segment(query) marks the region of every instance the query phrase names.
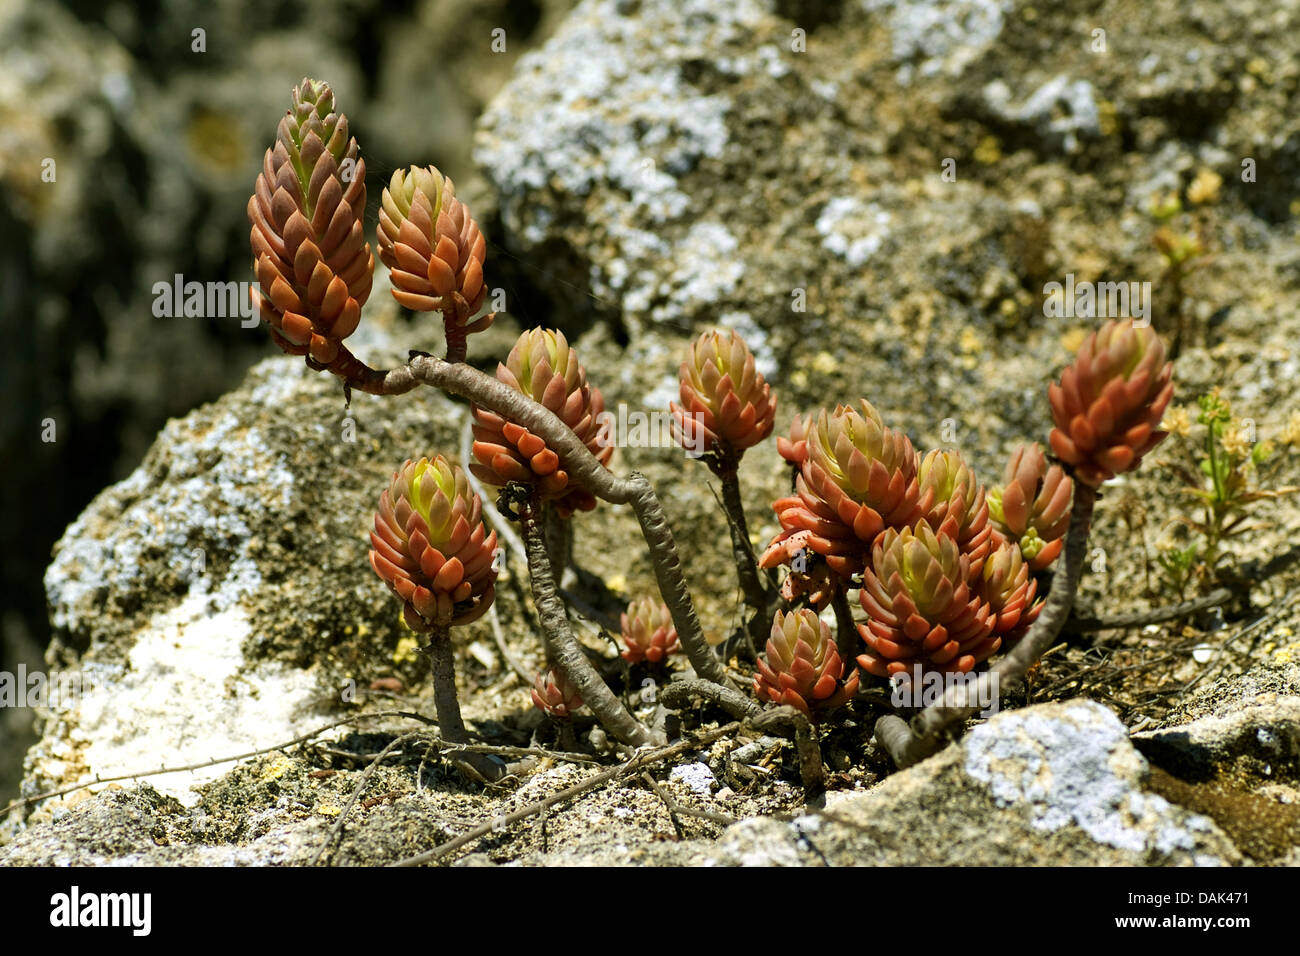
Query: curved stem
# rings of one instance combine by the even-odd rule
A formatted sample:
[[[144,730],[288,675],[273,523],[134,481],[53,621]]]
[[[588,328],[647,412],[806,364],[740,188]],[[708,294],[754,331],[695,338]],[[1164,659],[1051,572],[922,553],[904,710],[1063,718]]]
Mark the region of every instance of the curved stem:
[[[571,553],[572,535],[572,524],[570,520],[560,515],[557,509],[548,502],[542,505],[542,525],[553,576],[558,584],[562,584]]]
[[[536,502],[530,501],[519,508],[523,528],[533,597],[545,635],[548,659],[559,669],[608,731],[625,744],[639,746],[653,742],[650,731],[635,719],[608,687],[587,659],[570,628],[564,604],[560,598],[552,572],[544,534]]]
[[[938,750],[943,741],[943,731],[981,711],[979,705],[971,706],[969,700],[996,699],[997,693],[1013,689],[1021,683],[1028,668],[1039,659],[1055,639],[1070,614],[1081,576],[1087,549],[1087,539],[1096,499],[1096,489],[1076,480],[1070,523],[1064,554],[1064,569],[1057,577],[1036,621],[1010,652],[970,684],[956,684],[949,688],[941,702],[925,709],[913,719],[909,728],[896,716],[882,717],[875,725],[877,738],[901,769],[910,766]]]
[[[672,532],[659,500],[649,480],[635,471],[628,479],[634,490],[630,501],[649,547],[654,573],[662,597],[668,607],[683,648],[698,676],[725,686],[734,685],[712,647],[705,640],[688,587],[683,576]]]
[[[737,719],[753,718],[763,711],[759,704],[738,691],[706,680],[689,679],[672,682],[660,692],[659,701],[665,708],[676,711],[685,710],[692,698],[703,698],[715,704]]]
[[[718,478],[722,489],[722,498],[730,534],[734,561],[736,565],[739,582],[747,604],[754,610],[761,613],[767,610],[769,589],[764,584],[750,540],[738,477],[738,456],[731,452],[724,452],[718,465],[710,463],[710,468]]]
[[[660,703],[667,709],[679,711],[685,709],[692,697],[701,697],[715,704],[737,719],[747,721],[752,727],[761,731],[772,731],[786,737],[794,737],[799,764],[801,780],[806,790],[812,792],[819,791],[824,785],[823,764],[815,727],[806,715],[788,705],[766,709],[737,691],[703,680],[684,680],[671,683],[660,694]]]

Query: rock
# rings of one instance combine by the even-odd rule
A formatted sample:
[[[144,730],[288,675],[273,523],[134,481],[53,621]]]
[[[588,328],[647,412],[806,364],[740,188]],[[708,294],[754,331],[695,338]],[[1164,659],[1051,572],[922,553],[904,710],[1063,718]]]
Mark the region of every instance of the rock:
[[[143,464],[130,477],[103,492],[61,538],[45,580],[55,637],[47,659],[55,671],[75,671],[83,683],[79,693],[51,695],[41,742],[28,754],[26,793],[92,777],[185,764],[293,738],[337,713],[379,673],[395,673],[419,684],[425,678],[396,621],[396,603],[367,566],[368,533],[377,497],[403,459],[439,449],[455,455],[465,410],[427,389],[391,402],[357,394],[346,412],[337,380],[307,370],[300,360],[274,357],[256,366],[241,389],[165,427]],[[154,782],[160,792],[192,805],[197,798],[189,786],[220,777],[227,769],[220,767]],[[379,309],[358,340],[358,349],[394,359],[400,354],[382,332]]]
[[[1162,728],[1136,733],[1135,743],[1150,759],[1184,779],[1203,780],[1219,776],[1300,783],[1300,664],[1258,667],[1244,674],[1221,679],[1196,693],[1165,720]]]
[[[788,824],[765,821],[738,825],[723,833],[714,862],[730,864],[927,865],[1034,865],[1048,858],[1060,865],[1219,865],[1240,862],[1240,855],[1209,819],[1189,813],[1144,790],[1145,760],[1130,746],[1124,726],[1100,704],[1080,701],[1001,713],[972,730],[962,741],[910,770],[892,776],[869,793],[844,795],[828,803],[826,813],[801,817]]]

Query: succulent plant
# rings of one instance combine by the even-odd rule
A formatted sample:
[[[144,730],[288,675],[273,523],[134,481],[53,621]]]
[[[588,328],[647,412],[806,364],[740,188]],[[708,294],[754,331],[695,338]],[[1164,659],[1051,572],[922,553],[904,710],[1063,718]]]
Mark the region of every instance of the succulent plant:
[[[605,405],[599,389],[588,385],[585,371],[561,332],[534,328],[521,334],[504,364],[498,364],[497,378],[546,407],[567,425],[602,464],[608,464],[614,447],[603,440],[600,417]],[[566,516],[576,510],[592,510],[596,501],[590,493],[571,484],[557,454],[543,439],[517,424],[478,406],[472,406],[474,443],[473,453],[477,460],[469,469],[484,482],[499,486],[513,480],[532,484],[544,500],[554,501],[558,512]]]
[[[778,436],[776,440],[777,448],[779,455],[798,470],[807,458],[807,425],[811,420],[811,416],[805,419],[796,413],[793,417],[787,436]]]
[[[1093,487],[1136,467],[1142,458],[1166,436],[1158,427],[1173,395],[1172,363],[1166,361],[1165,347],[1150,325],[1138,329],[1131,320],[1111,320],[1083,342],[1072,365],[1063,371],[1060,382],[1049,385],[1049,398],[1056,427],[1050,433],[1050,444],[1057,457],[1071,467],[1076,480]]]
[[[739,334],[731,330],[704,332],[691,346],[679,369],[681,405],[670,403],[679,441],[689,450],[739,453],[765,439],[772,431],[775,418],[776,400],[764,378],[757,370],[754,356]]]
[[[661,663],[669,656],[681,650],[677,632],[673,624],[669,610],[662,600],[646,597],[631,601],[620,619],[622,639],[626,647],[621,656],[630,663],[646,662],[652,664]]]
[[[373,547],[369,558],[375,571],[404,603],[404,616],[409,626],[418,631],[436,630],[473,621],[487,610],[494,598],[496,531],[488,533],[481,519],[481,500],[470,488],[464,472],[440,456],[405,462],[382,495],[370,537]]]
[[[1073,482],[1059,465],[1049,465],[1042,449],[1037,443],[1021,444],[1012,455],[1005,469],[1005,484],[988,492],[988,502],[991,520],[1001,534],[1018,545],[1031,570],[1040,571],[1050,566],[1060,554],[1068,528]]]
[[[563,719],[572,716],[573,712],[582,707],[584,702],[576,691],[558,670],[553,669],[537,674],[531,693],[531,697],[535,707],[554,718]]]
[[[794,495],[778,500],[773,506],[783,529],[760,559],[761,567],[773,567],[790,557],[785,542],[801,532],[808,532],[805,544],[824,557],[831,570],[846,578],[863,568],[873,542],[886,527],[907,526],[922,514],[917,457],[906,434],[885,427],[877,410],[863,398],[858,407],[839,405],[832,414],[823,410],[805,424],[807,456],[801,465]]]
[[[958,451],[934,450],[927,454],[918,468],[918,478],[922,499],[929,504],[924,516],[932,529],[945,532],[956,541],[969,561],[972,582],[978,578],[993,542],[993,527],[990,522],[985,490]]]
[[[913,529],[887,529],[874,544],[871,566],[865,570],[859,600],[870,619],[858,629],[869,650],[858,658],[859,665],[869,673],[883,677],[910,669],[915,662],[932,671],[968,671],[996,651],[1001,639],[993,634],[995,619],[988,602],[970,585],[969,560],[950,533],[933,531],[925,521],[918,521]]]
[[[1015,542],[999,540],[998,545],[985,561],[978,589],[981,596],[986,600],[993,615],[992,632],[1008,643],[1020,636],[1038,616],[1042,604],[1034,602],[1037,590],[1037,581],[1029,575],[1030,567]]]
[[[486,293],[482,271],[487,248],[483,235],[465,205],[457,199],[451,179],[443,176],[434,166],[395,170],[382,195],[378,233],[380,257],[391,270],[392,294],[400,304],[416,311],[442,310],[448,326],[449,341],[490,326],[494,314],[469,322],[482,306]]]
[[[327,84],[305,78],[294,90],[292,105],[280,122],[274,147],[268,150],[247,208],[258,286],[251,295],[277,344],[289,354],[304,355],[319,368],[338,359],[342,341],[358,327],[361,309],[371,290],[374,261],[362,227],[366,203],[365,166],[355,140],[349,137],[347,118],[335,110],[333,93]]]
[[[792,706],[809,716],[818,715],[831,711],[851,699],[857,693],[859,676],[855,668],[846,676],[846,666],[838,651],[830,629],[813,610],[805,608],[787,613],[776,611],[764,656],[758,662],[753,688],[756,697],[782,705]]]

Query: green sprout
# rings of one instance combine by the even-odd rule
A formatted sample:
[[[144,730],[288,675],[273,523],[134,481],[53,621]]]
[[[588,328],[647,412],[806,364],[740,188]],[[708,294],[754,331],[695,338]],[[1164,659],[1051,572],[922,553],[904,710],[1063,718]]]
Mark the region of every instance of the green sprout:
[[[1200,397],[1195,424],[1204,431],[1197,436],[1187,410],[1174,409],[1166,419],[1165,428],[1182,439],[1183,460],[1161,462],[1184,482],[1183,491],[1196,501],[1195,516],[1183,516],[1176,520],[1194,535],[1184,546],[1170,546],[1157,558],[1167,584],[1181,595],[1194,577],[1205,592],[1224,583],[1233,553],[1228,547],[1231,540],[1261,528],[1251,521],[1254,503],[1300,492],[1300,487],[1274,487],[1278,474],[1289,456],[1278,456],[1274,442],[1256,439],[1254,421],[1235,417],[1227,400],[1216,390]],[[1293,420],[1279,439],[1291,451],[1300,435],[1300,422]]]

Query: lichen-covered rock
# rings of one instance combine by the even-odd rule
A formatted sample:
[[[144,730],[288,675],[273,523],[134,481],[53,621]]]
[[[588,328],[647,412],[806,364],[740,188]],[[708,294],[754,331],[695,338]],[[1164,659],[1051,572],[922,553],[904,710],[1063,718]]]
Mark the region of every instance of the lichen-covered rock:
[[[375,500],[405,456],[457,452],[465,412],[428,388],[393,402],[356,394],[346,410],[338,382],[273,358],[256,366],[241,389],[166,426],[143,463],[129,478],[105,490],[65,532],[45,577],[55,637],[47,658],[52,671],[79,672],[80,693],[50,698],[41,739],[29,754],[24,792],[158,766],[187,764],[288,739],[337,715],[373,677],[395,674],[410,684],[425,679],[412,638],[399,622],[400,608],[367,567],[368,527]],[[155,781],[160,791],[192,803],[191,785],[220,777],[226,767]],[[368,354],[393,360],[399,354],[375,321],[359,336]]]
[[[1140,750],[1167,770],[1195,780],[1224,776],[1256,783],[1274,781],[1293,788],[1300,784],[1300,663],[1256,667],[1247,673],[1218,680],[1181,704],[1158,729],[1142,731],[1134,736]]]

